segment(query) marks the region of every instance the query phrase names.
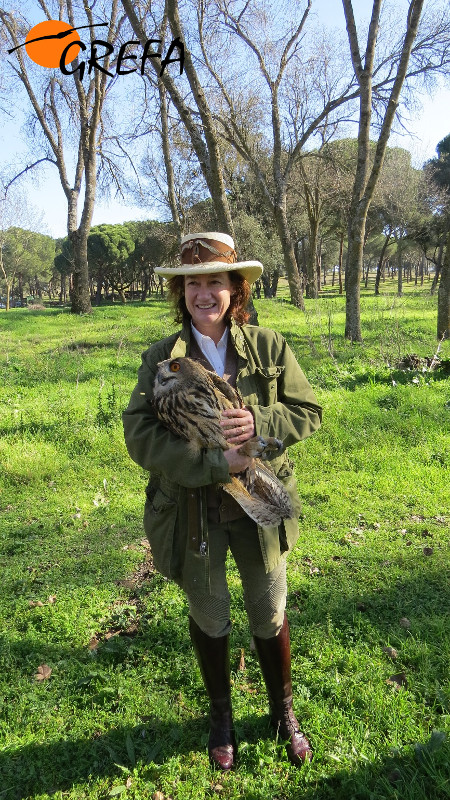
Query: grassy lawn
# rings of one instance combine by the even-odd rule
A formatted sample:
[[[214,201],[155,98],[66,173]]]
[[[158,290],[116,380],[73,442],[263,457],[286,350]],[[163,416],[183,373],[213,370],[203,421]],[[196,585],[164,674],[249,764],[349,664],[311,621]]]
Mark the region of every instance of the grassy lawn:
[[[179,589],[154,572],[141,527],[146,474],[129,460],[123,441],[120,414],[133,387],[142,349],[175,329],[164,300],[96,309],[90,317],[74,317],[62,309],[0,311],[0,800],[124,797],[128,800],[208,798],[270,800],[439,800],[450,797],[448,729],[449,601],[448,583],[449,423],[450,396],[448,370],[429,370],[424,359],[409,369],[398,366],[404,356],[432,357],[436,351],[436,300],[425,287],[405,286],[404,297],[397,298],[395,284],[386,282],[379,297],[362,290],[363,345],[352,345],[343,339],[345,300],[330,288],[302,313],[290,306],[284,286],[278,299],[255,301],[261,323],[284,333],[325,408],[322,431],[292,449],[304,510],[299,543],[290,558],[288,611],[291,627],[296,712],[315,749],[314,761],[298,771],[288,763],[282,744],[271,739],[262,680],[249,637],[237,573],[230,561],[230,586],[233,598],[232,675],[239,757],[237,769],[225,775],[213,771],[207,759],[207,702],[188,636],[186,603]],[[445,342],[438,356],[449,360],[450,346]]]

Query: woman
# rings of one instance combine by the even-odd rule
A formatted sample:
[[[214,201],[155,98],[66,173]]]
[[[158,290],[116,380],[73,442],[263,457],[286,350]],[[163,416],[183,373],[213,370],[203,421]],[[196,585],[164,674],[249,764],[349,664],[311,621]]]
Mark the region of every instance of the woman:
[[[126,442],[131,458],[150,472],[144,523],[156,567],[167,577],[174,579],[188,596],[190,634],[210,703],[210,731],[208,749],[211,762],[223,770],[232,768],[237,753],[232,720],[229,659],[230,601],[225,572],[226,553],[230,547],[241,577],[246,611],[269,697],[272,725],[287,745],[288,758],[298,766],[311,757],[311,748],[295,717],[292,706],[289,630],[286,614],[286,556],[298,539],[298,514],[300,506],[291,464],[285,451],[271,460],[273,469],[289,493],[297,517],[283,521],[279,527],[258,527],[231,497],[216,486],[230,481],[230,474],[246,470],[251,460],[237,452],[241,444],[255,435],[278,437],[288,446],[311,435],[320,425],[321,409],[308,382],[282,336],[270,330],[245,324],[249,316],[245,310],[250,294],[250,285],[264,270],[258,261],[238,262],[232,237],[219,233],[197,233],[182,238],[181,266],[154,270],[169,279],[169,292],[177,310],[177,321],[184,323],[181,331],[154,344],[143,355],[137,384],[123,417]],[[174,435],[157,419],[151,404],[157,364],[162,360],[186,356],[197,359],[237,388],[246,406],[224,411],[221,424],[230,449],[208,449],[193,457],[186,441]]]

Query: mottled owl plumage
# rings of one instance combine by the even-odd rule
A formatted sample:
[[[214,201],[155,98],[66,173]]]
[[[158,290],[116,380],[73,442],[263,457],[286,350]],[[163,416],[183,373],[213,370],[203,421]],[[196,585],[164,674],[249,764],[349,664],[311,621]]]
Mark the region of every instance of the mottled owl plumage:
[[[174,433],[187,441],[194,456],[204,449],[221,448],[225,451],[231,447],[223,435],[220,423],[222,411],[229,408],[240,408],[244,405],[237,391],[215,373],[208,371],[198,362],[186,357],[169,359],[159,363],[155,379],[153,404],[158,418]],[[283,445],[280,440],[273,438],[264,439],[257,435],[240,446],[239,452],[255,459],[253,467],[242,473],[232,475],[230,483],[219,485],[234,498],[248,515],[257,523],[266,526],[279,524],[282,519],[293,517],[294,515],[289,495],[270,467],[262,462],[269,452],[281,452]]]

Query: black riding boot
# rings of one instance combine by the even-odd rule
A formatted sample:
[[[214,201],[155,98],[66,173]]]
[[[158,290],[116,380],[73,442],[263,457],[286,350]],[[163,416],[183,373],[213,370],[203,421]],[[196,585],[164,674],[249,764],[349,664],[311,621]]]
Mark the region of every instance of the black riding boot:
[[[189,616],[189,627],[190,635],[200,668],[204,683],[210,702],[210,732],[208,746],[208,751],[211,762],[224,771],[232,769],[237,748],[233,730],[231,700],[229,650],[229,636],[214,638],[208,636],[200,629],[193,619]]]
[[[312,753],[310,743],[306,737],[299,729],[299,724],[295,716],[292,705],[291,659],[290,650],[289,625],[285,614],[282,628],[278,635],[269,639],[262,639],[254,636],[255,645],[268,694],[271,714],[271,724],[278,732],[280,737],[287,742],[287,754],[292,763],[299,766],[305,761],[311,759]]]

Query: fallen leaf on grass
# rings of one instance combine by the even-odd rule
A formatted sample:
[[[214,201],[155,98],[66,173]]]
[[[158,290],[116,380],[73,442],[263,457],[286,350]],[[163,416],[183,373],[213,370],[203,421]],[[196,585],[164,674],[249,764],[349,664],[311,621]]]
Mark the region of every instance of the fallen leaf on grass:
[[[393,660],[397,658],[398,654],[398,653],[396,649],[390,646],[387,646],[382,648],[383,652],[387,655]]]
[[[386,680],[386,684],[394,686],[397,691],[402,687],[407,687],[407,680],[406,676],[404,672],[390,676],[390,678]]]
[[[361,542],[354,539],[353,538],[351,533],[347,533],[339,540],[339,544],[343,545],[347,545],[360,546]],[[356,529],[354,529],[355,531],[356,533]]]
[[[120,795],[127,790],[127,786],[124,784],[122,785],[118,785],[112,789],[109,793],[109,797],[114,797]]]
[[[40,601],[31,601],[33,600],[29,601],[29,606],[32,607],[43,607],[44,605],[45,604]]]
[[[120,580],[120,585],[124,588],[130,589],[134,589],[136,586],[136,581],[133,579],[125,579],[121,581]]]
[[[409,619],[405,617],[404,617],[399,620],[399,622],[400,626],[406,629],[408,629],[411,627],[411,623]]]
[[[241,654],[239,663],[238,667],[238,671],[242,671],[241,672],[245,671],[246,667],[245,663],[244,650],[245,649],[241,648]]]
[[[155,791],[152,796],[152,800],[165,800],[165,797],[163,793],[159,791]]]
[[[108,630],[110,631],[106,631],[103,635],[104,639],[107,640],[111,639],[111,638],[119,635],[120,631],[118,630]]]
[[[310,575],[319,574],[320,574],[320,569],[317,567],[310,567],[309,572]]]
[[[50,595],[48,598],[48,603],[50,604],[54,604],[56,600],[56,595]]]
[[[52,674],[52,670],[47,664],[43,664],[38,667],[37,672],[34,677],[36,681],[40,682],[49,678]]]

